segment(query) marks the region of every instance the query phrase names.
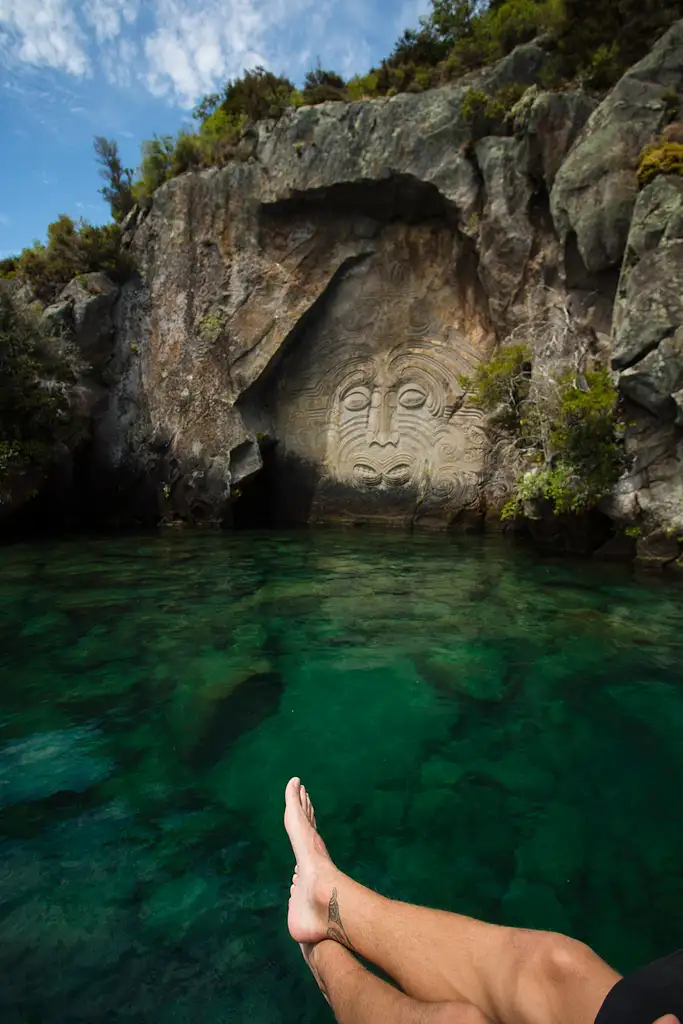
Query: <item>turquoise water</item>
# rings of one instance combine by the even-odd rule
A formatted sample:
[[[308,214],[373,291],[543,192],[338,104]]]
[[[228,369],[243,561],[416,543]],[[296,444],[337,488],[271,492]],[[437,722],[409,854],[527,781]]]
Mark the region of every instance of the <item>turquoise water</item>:
[[[292,862],[282,824],[282,789],[290,774],[301,774],[313,793],[322,832],[341,867],[388,895],[461,911],[500,922],[565,930],[587,941],[622,971],[680,946],[683,904],[681,792],[683,788],[683,589],[677,583],[637,582],[626,569],[582,563],[547,563],[493,541],[352,533],[274,533],[83,540],[0,549],[0,815],[0,1008],[4,1024],[294,1022],[330,1021],[329,1013],[286,930],[285,915]]]

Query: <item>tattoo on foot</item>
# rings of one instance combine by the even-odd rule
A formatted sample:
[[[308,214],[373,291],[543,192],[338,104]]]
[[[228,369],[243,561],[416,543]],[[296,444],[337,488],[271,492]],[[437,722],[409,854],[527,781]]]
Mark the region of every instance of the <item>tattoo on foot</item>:
[[[339,906],[337,888],[333,888],[331,897],[328,906],[328,921],[327,936],[345,946],[349,949],[353,951],[353,947],[348,937],[341,918]]]

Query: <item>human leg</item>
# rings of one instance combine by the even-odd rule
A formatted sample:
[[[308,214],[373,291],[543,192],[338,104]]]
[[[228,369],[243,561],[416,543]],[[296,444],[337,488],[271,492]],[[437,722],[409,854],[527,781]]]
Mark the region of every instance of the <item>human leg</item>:
[[[474,1004],[485,1016],[507,1024],[591,1024],[608,992],[621,977],[589,948],[565,936],[492,925],[463,916],[389,900],[355,882],[334,865],[315,826],[315,817],[310,799],[297,778],[287,786],[285,820],[297,863],[290,896],[289,929],[296,941],[312,943],[329,937],[357,952],[391,976],[408,996],[423,1002],[457,1002]]]
[[[347,948],[330,938],[314,944],[301,944],[304,956],[323,994],[329,1003],[339,1024],[375,1024],[379,1021],[395,1024],[491,1024],[473,1005],[461,1002],[420,1002],[399,991],[364,968]]]

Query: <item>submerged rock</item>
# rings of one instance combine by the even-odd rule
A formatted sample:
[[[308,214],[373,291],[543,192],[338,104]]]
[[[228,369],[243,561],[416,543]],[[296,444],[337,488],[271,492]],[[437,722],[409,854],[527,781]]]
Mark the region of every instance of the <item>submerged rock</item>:
[[[12,741],[0,749],[0,806],[7,806],[29,800],[41,800],[63,792],[81,793],[105,779],[113,769],[109,760],[97,751],[100,736],[95,729],[76,728],[37,734],[26,739]]]

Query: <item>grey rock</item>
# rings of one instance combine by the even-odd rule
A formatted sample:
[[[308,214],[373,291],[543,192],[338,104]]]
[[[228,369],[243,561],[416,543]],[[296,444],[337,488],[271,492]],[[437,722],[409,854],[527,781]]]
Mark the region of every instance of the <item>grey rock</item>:
[[[614,308],[612,365],[617,369],[625,369],[652,352],[664,339],[672,339],[683,322],[683,239],[679,234],[683,208],[683,181],[669,177],[658,177],[642,191],[636,205]],[[673,339],[665,359],[675,355],[676,343]],[[648,365],[644,372],[651,375],[652,366]],[[678,388],[672,378],[672,389]]]
[[[550,190],[567,155],[589,117],[597,105],[597,101],[582,90],[570,92],[542,92],[534,98],[523,127],[529,171]]]
[[[623,256],[638,189],[635,173],[643,147],[650,142],[665,123],[667,116],[666,92],[673,88],[680,91],[683,84],[683,22],[679,22],[668,31],[645,58],[629,70],[591,116],[568,157],[557,174],[551,196],[551,210],[558,234],[564,239],[575,233],[579,252],[589,272],[597,272],[619,264]]]
[[[489,299],[492,316],[496,322],[504,322],[506,312],[519,290],[531,252],[534,235],[528,212],[532,190],[530,181],[525,173],[520,143],[517,139],[490,137],[477,142],[475,150],[484,185],[485,200],[479,237],[479,275]]]
[[[60,300],[46,307],[42,314],[43,319],[49,331],[55,334],[62,334],[71,330],[73,326],[73,309],[71,301],[62,301]]]
[[[675,561],[678,557],[680,552],[680,546],[677,540],[671,535],[661,531],[657,531],[639,540],[636,545],[637,555],[637,563],[642,567],[659,567]]]
[[[61,312],[66,307],[70,308],[71,327],[74,341],[86,362],[97,372],[103,370],[111,357],[114,333],[113,312],[119,289],[104,273],[99,272],[81,275],[70,282],[60,294],[58,302],[47,310],[45,314],[54,317],[56,313],[67,316]]]
[[[676,418],[678,411],[677,401],[673,397],[683,384],[683,328],[679,328],[673,337],[666,338],[651,352],[632,367],[622,372],[619,378],[620,387],[623,393],[661,418],[670,419]]]
[[[251,126],[240,157],[222,168],[184,174],[158,189],[149,205],[130,214],[123,231],[139,272],[102,316],[103,332],[91,345],[112,384],[107,407],[96,415],[94,449],[102,475],[144,482],[146,507],[153,515],[164,492],[163,514],[190,522],[221,523],[229,513],[230,489],[261,471],[274,473],[276,492],[291,519],[450,528],[481,518],[487,445],[482,414],[465,406],[460,379],[488,357],[496,342],[526,323],[569,317],[576,325],[546,344],[541,330],[533,339],[535,366],[554,377],[575,361],[577,349],[588,359],[611,353],[637,428],[628,428],[629,471],[602,506],[619,522],[671,523],[680,477],[677,416],[683,421],[683,374],[678,356],[683,252],[681,185],[658,179],[638,197],[635,170],[640,151],[665,121],[666,92],[683,80],[683,22],[621,80],[601,105],[580,90],[557,94],[540,92],[535,84],[548,55],[539,41],[520,47],[499,64],[442,88],[373,101],[305,107]],[[469,87],[493,91],[515,81],[531,86],[514,112],[514,136],[473,140],[461,106]],[[629,239],[612,323],[614,276]],[[84,321],[76,295],[70,295],[74,323]],[[108,316],[115,327],[115,347],[109,349]],[[546,190],[552,187],[550,214],[545,205]],[[402,406],[403,388],[413,388]]]

